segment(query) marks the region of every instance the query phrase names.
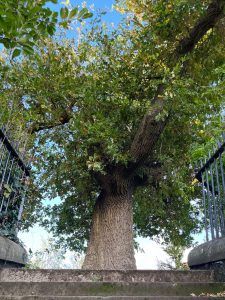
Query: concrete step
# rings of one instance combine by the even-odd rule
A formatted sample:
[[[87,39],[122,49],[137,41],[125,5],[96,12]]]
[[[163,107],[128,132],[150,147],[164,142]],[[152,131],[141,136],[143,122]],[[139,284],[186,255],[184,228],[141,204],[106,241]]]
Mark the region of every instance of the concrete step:
[[[6,296],[1,296],[0,294],[0,299],[3,300],[116,300],[166,300],[193,300],[194,296],[176,296],[172,297],[164,296],[149,297],[147,296],[143,297],[133,296],[135,297],[130,296],[114,297],[115,296],[106,297],[102,297],[94,296],[90,297],[86,296],[78,296],[70,297],[62,296],[64,297],[58,296],[47,296],[42,297],[38,296],[21,296],[16,297]],[[224,297],[205,297],[201,296],[196,298],[199,300],[224,300]]]
[[[211,271],[156,271],[152,270],[124,271],[96,271],[74,270],[37,270],[15,269],[0,269],[0,282],[14,281],[27,282],[90,282],[94,281],[105,282],[214,282],[214,273]]]
[[[161,282],[150,283],[146,282],[134,282],[132,283],[118,282],[45,282],[0,282],[0,295],[5,296],[31,296],[29,295],[37,296],[73,296],[111,296],[115,297],[122,296],[190,296],[194,294],[198,296],[204,293],[216,294],[225,291],[225,283],[214,283],[210,282],[200,283],[195,283],[191,282],[189,283],[183,282],[179,283]]]

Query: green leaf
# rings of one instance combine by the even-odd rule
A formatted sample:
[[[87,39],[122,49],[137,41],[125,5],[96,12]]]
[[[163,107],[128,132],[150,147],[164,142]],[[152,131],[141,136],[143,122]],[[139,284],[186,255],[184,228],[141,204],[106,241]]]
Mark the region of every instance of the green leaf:
[[[17,57],[21,54],[21,50],[20,49],[16,49],[13,51],[12,58],[13,59]]]
[[[71,19],[75,17],[77,15],[78,11],[78,7],[77,7],[73,9],[72,9],[69,14],[69,19]]]
[[[63,7],[62,9],[61,7],[60,14],[60,15],[62,19],[66,19],[68,17],[69,11],[67,7]]]
[[[82,19],[85,19],[93,17],[93,13],[89,13],[91,12],[84,14],[82,17]]]
[[[9,192],[11,192],[12,191],[10,186],[8,184],[4,184],[4,188]]]
[[[81,9],[78,15],[78,19],[82,19],[85,14],[89,13],[88,9],[86,8],[82,8],[84,9]]]
[[[59,25],[66,29],[68,28],[68,22],[66,21],[62,21],[64,22],[60,22]]]
[[[30,45],[27,44],[23,46],[23,50],[25,54],[33,54],[34,50],[33,49]]]
[[[52,22],[55,23],[57,22],[58,17],[58,13],[56,12],[55,11],[52,15]],[[54,25],[55,25],[55,24],[54,23]]]
[[[58,0],[50,0],[52,3],[57,4],[58,2]]]
[[[52,11],[50,9],[46,9],[45,12],[45,16],[50,17],[52,15]]]
[[[4,197],[6,198],[10,198],[9,197],[11,193],[10,192],[6,192],[5,190],[4,195]]]
[[[55,26],[54,25],[51,25],[47,26],[47,32],[52,36],[54,34],[55,30]]]

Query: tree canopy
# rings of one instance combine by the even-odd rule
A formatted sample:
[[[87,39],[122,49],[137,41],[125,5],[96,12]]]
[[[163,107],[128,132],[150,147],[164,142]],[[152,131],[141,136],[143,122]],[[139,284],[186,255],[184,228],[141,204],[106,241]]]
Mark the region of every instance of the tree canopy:
[[[23,59],[9,66],[6,59],[1,61],[1,101],[13,100],[21,111],[33,137],[32,147],[35,154],[33,163],[34,181],[40,197],[51,199],[59,196],[60,200],[52,207],[40,206],[39,198],[30,198],[24,218],[31,221],[40,217],[40,221],[50,228],[60,243],[65,242],[69,248],[82,251],[90,233],[91,218],[95,201],[101,191],[103,179],[113,173],[115,169],[123,171],[133,184],[134,230],[136,234],[147,237],[162,237],[165,241],[180,245],[190,244],[190,233],[198,230],[198,201],[192,201],[196,196],[196,190],[193,184],[194,161],[204,154],[203,145],[211,142],[222,130],[221,113],[224,108],[224,75],[225,69],[224,36],[224,1],[198,1],[177,0],[163,1],[126,0],[117,2],[117,9],[126,15],[123,21],[117,29],[108,28],[100,23],[93,23],[92,28],[86,29],[78,43],[71,40],[43,39],[32,57]],[[48,217],[43,219],[42,211],[48,212]]]
[[[60,14],[56,11],[54,11],[46,5],[50,3],[57,4],[59,0],[8,0],[6,1],[1,1],[0,6],[0,42],[7,48],[13,49],[12,58],[14,58],[20,55],[21,51],[25,54],[32,54],[36,42],[41,38],[54,35],[58,23],[66,29],[73,19],[76,18],[81,21],[92,16],[92,15],[87,8],[79,9],[76,7],[70,7],[69,10],[67,6],[61,7]]]

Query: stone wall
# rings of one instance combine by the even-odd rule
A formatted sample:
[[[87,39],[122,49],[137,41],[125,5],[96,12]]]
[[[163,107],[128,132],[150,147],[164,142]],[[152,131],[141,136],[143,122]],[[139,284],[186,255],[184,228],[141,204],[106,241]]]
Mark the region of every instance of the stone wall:
[[[221,261],[218,261],[205,264],[197,266],[192,266],[191,269],[194,270],[209,270],[214,271],[214,279],[217,281],[224,282],[225,280],[225,260]]]

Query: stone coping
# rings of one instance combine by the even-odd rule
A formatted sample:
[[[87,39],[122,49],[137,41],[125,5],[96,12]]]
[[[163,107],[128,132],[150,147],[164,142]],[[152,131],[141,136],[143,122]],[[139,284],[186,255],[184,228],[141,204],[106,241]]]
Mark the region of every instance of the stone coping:
[[[128,270],[124,271],[120,270],[65,270],[32,269],[15,269],[9,268],[0,270],[0,282],[5,282],[9,281],[18,282],[87,282],[154,282],[214,282],[214,273],[211,271],[186,271],[142,270]]]
[[[21,265],[25,265],[27,262],[27,253],[25,249],[20,245],[12,241],[5,237],[1,237],[0,235],[0,259],[1,261],[6,263],[7,265],[7,262],[14,263]]]
[[[188,260],[188,264],[190,267],[195,266],[202,265],[213,262],[221,261],[225,260],[225,238],[223,237],[224,238],[219,238],[202,244],[196,247],[189,253]]]

